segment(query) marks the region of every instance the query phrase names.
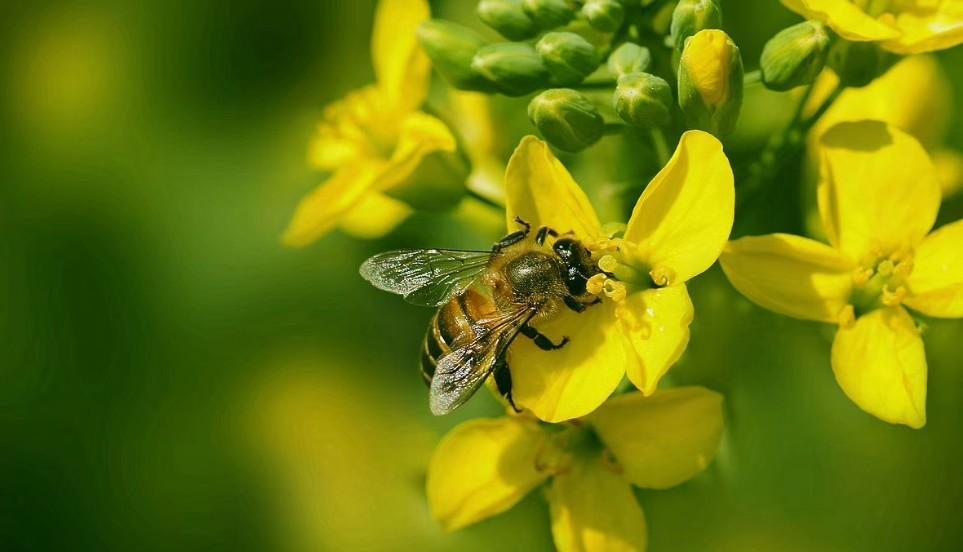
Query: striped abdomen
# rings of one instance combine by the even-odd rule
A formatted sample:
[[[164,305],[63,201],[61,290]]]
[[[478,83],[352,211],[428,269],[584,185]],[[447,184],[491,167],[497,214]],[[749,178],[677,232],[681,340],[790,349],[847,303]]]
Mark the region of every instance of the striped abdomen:
[[[472,326],[476,320],[494,312],[495,308],[491,301],[474,290],[469,290],[451,299],[438,310],[430,322],[424,341],[420,360],[422,376],[426,384],[430,383],[439,360],[452,351],[472,341],[476,337]]]

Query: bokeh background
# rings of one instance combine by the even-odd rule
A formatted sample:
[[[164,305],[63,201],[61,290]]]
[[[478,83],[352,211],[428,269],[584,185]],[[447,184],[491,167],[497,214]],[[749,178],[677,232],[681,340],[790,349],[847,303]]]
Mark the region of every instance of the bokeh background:
[[[280,248],[278,238],[299,197],[321,179],[305,163],[306,144],[324,104],[373,79],[367,53],[374,1],[127,0],[95,2],[4,2],[0,9],[0,456],[0,550],[492,550],[550,550],[547,507],[537,491],[511,512],[448,536],[430,519],[423,490],[426,463],[437,440],[459,421],[500,411],[485,392],[449,418],[432,418],[414,360],[430,313],[368,287],[356,274],[367,255],[397,246],[486,247],[502,230],[455,215],[417,215],[386,240],[363,242],[335,233],[303,251]],[[963,549],[963,322],[930,320],[925,337],[930,371],[927,427],[918,431],[887,425],[861,412],[842,395],[829,369],[830,328],[780,317],[752,306],[733,292],[717,268],[690,284],[697,314],[690,348],[668,383],[700,383],[726,394],[728,431],[719,458],[705,474],[671,491],[637,492],[649,521],[651,551],[946,551]],[[728,28],[752,70],[766,38],[797,19],[777,2],[723,1]],[[939,56],[963,107],[963,55],[958,51]],[[469,23],[474,1],[433,2],[436,13]],[[580,180],[593,195],[604,194],[610,176],[582,165]],[[760,100],[744,106],[751,120],[772,120],[771,102]],[[756,223],[765,230],[798,228],[799,214]],[[963,147],[960,112],[949,115],[950,145]],[[945,203],[940,221],[963,217],[959,199]],[[522,113],[524,99],[500,103],[507,112]],[[735,140],[731,150],[752,145]],[[800,203],[790,196],[776,205]]]

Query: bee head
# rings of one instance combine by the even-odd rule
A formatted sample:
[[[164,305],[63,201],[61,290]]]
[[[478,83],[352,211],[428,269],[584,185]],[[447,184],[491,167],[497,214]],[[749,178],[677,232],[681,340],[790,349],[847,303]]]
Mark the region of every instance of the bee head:
[[[587,279],[599,271],[597,267],[591,258],[591,252],[577,240],[570,238],[560,238],[553,245],[553,250],[561,261],[563,268],[563,277],[570,294],[577,297],[586,293],[586,285]]]

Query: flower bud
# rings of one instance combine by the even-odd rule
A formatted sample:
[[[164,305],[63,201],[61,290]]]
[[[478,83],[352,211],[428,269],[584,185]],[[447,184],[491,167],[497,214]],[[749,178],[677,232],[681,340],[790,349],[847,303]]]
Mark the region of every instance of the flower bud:
[[[473,58],[471,65],[472,70],[492,84],[502,93],[509,96],[520,96],[528,94],[548,84],[549,74],[534,48],[525,43],[498,43],[481,47]]]
[[[538,30],[534,22],[525,11],[522,6],[522,0],[482,0],[477,7],[477,14],[483,22],[509,40],[523,40],[535,36]]]
[[[697,33],[686,41],[680,61],[678,73],[678,101],[690,126],[719,135],[727,134],[735,128],[742,102],[743,80],[743,67],[739,50],[727,34],[719,30],[704,30]]]
[[[548,89],[531,100],[528,109],[528,116],[545,139],[556,148],[568,152],[577,152],[593,144],[602,136],[604,129],[604,121],[596,106],[579,92],[569,89]]]
[[[587,0],[582,8],[582,14],[594,29],[604,32],[613,32],[617,31],[623,22],[624,14],[624,9],[621,3],[617,0]]]
[[[619,77],[613,100],[614,106],[619,116],[628,124],[638,127],[661,127],[666,125],[670,122],[672,105],[674,101],[670,85],[660,77],[651,74],[640,72],[626,73]]]
[[[489,83],[472,71],[471,64],[475,53],[487,42],[470,28],[446,21],[432,19],[421,24],[417,31],[419,42],[433,63],[435,68],[447,82],[457,89],[485,91],[493,89]]]
[[[878,47],[874,42],[851,42],[840,39],[831,47],[828,56],[828,64],[839,76],[841,86],[854,87],[863,87],[888,70],[897,58]]]
[[[578,34],[567,32],[551,32],[544,35],[536,45],[536,51],[550,73],[555,84],[564,85],[572,85],[580,82],[597,68],[599,64],[598,56],[592,44]]]
[[[648,49],[644,47],[627,41],[610,54],[607,64],[611,73],[618,76],[630,73],[637,73],[646,71],[651,64],[651,55]]]
[[[702,30],[711,29],[722,29],[722,12],[717,0],[681,0],[673,11],[670,28],[671,39],[676,51],[682,51],[686,39]]]
[[[525,11],[538,27],[542,29],[552,29],[563,26],[573,19],[575,15],[575,10],[572,4],[567,0],[523,0],[523,7]]]
[[[761,56],[760,63],[762,81],[767,88],[778,91],[785,91],[798,86],[811,84],[824,66],[830,38],[823,25],[817,22],[805,21],[781,31],[766,43]]]

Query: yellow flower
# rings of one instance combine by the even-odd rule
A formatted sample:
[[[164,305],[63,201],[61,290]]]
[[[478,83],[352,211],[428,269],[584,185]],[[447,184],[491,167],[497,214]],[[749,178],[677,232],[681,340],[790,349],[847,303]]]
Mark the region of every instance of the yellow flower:
[[[506,174],[507,218],[510,230],[516,229],[515,216],[530,223],[533,228],[547,226],[561,233],[570,232],[592,250],[601,268],[614,277],[598,275],[589,281],[589,289],[603,300],[582,313],[567,311],[539,324],[539,330],[554,339],[571,338],[566,347],[546,353],[529,340],[517,340],[509,352],[515,402],[545,421],[555,422],[584,416],[602,404],[626,375],[645,395],[653,394],[661,377],[678,360],[687,345],[693,310],[685,282],[709,268],[716,261],[730,233],[734,214],[733,174],[720,142],[708,133],[692,131],[683,134],[675,154],[641,194],[622,237],[614,240],[607,236],[587,197],[545,143],[533,137],[524,138],[510,160]]]
[[[415,33],[419,24],[431,17],[426,0],[381,0],[377,8],[371,48],[377,83],[353,92],[343,99],[327,107],[309,148],[309,161],[319,169],[333,172],[328,179],[302,199],[283,237],[285,245],[297,247],[307,245],[337,226],[362,237],[376,237],[387,233],[411,213],[411,207],[399,198],[408,199],[405,185],[410,177],[429,160],[434,164],[450,163],[440,154],[456,152],[456,142],[448,128],[440,120],[417,110],[427,95],[431,64],[418,46]]]
[[[837,381],[850,399],[863,409],[885,421],[919,428],[925,424],[926,362],[920,333],[904,306],[933,317],[963,317],[963,220],[931,232],[940,203],[940,189],[933,165],[920,143],[908,134],[877,121],[843,122],[826,132],[821,143],[821,177],[817,195],[822,224],[830,245],[793,235],[781,234],[744,238],[730,242],[719,261],[732,284],[750,300],[770,310],[793,317],[840,325],[832,347],[831,362]]]
[[[723,429],[722,396],[699,386],[660,391],[649,398],[633,392],[612,399],[587,418],[560,426],[549,426],[524,417],[475,420],[459,425],[443,439],[430,461],[427,480],[427,493],[431,511],[447,531],[457,530],[510,509],[532,490],[545,482],[555,546],[560,552],[641,551],[646,547],[647,531],[644,515],[632,492],[631,485],[645,488],[664,489],[683,483],[706,468],[717,452]]]
[[[885,50],[904,55],[928,52],[950,48],[963,42],[963,3],[959,0],[781,0],[786,7],[808,19],[825,23],[844,39],[855,42],[878,42]]]
[[[880,120],[916,137],[930,153],[938,169],[944,198],[956,192],[963,183],[963,157],[959,152],[947,148],[944,144],[948,129],[952,107],[952,89],[943,69],[934,57],[925,55],[904,58],[883,75],[864,88],[847,88],[812,129],[808,139],[808,153],[814,173],[818,163],[819,140],[826,130],[843,121]],[[811,98],[807,105],[808,112],[812,113],[836,87],[839,78],[830,70],[826,70],[818,78]]]

